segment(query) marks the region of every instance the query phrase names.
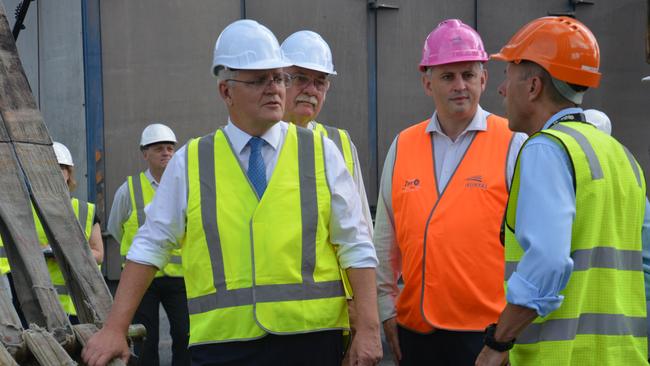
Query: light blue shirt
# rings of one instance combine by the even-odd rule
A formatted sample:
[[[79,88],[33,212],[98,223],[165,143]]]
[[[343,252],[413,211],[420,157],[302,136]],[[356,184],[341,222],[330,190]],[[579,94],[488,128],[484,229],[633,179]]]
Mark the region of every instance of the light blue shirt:
[[[570,256],[572,224],[575,218],[576,200],[573,184],[572,166],[566,151],[547,136],[539,135],[527,141],[520,153],[520,185],[516,216],[515,237],[525,251],[516,269],[508,281],[507,302],[533,309],[541,316],[545,316],[557,309],[562,304],[563,298],[559,293],[567,284],[573,269],[573,261]],[[650,271],[650,253],[649,249],[650,237],[650,221],[647,199],[643,229],[644,255],[644,272]],[[543,129],[549,128],[551,124],[564,115],[582,113],[582,108],[567,108],[553,115],[544,125]]]

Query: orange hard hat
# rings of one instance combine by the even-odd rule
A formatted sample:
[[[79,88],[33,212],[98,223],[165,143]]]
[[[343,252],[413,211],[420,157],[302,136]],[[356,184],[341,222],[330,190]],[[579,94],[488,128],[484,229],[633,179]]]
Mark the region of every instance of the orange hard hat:
[[[524,60],[531,61],[541,66],[554,78],[572,84],[588,87],[595,87],[599,85],[601,75],[598,71],[600,63],[600,53],[598,44],[592,32],[583,24],[575,19],[567,17],[543,17],[534,20],[523,26],[497,54],[492,54],[491,58],[504,61],[518,63]]]

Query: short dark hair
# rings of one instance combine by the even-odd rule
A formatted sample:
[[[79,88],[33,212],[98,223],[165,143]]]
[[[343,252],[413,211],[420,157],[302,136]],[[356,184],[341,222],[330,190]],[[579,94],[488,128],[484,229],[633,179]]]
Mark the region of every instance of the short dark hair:
[[[548,71],[535,62],[524,60],[518,63],[526,69],[521,79],[526,79],[535,76],[539,77],[541,80],[547,95],[552,102],[556,104],[565,104],[569,102],[574,105],[576,104],[562,95],[557,89],[553,83],[553,78]],[[587,90],[587,87],[577,85],[569,83],[565,83],[568,85],[576,92],[583,92]]]

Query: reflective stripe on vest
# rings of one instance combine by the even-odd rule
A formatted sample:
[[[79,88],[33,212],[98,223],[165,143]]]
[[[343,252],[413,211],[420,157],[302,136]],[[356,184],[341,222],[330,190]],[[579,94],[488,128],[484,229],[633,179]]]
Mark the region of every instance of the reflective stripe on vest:
[[[342,155],[349,173],[353,178],[355,175],[355,161],[353,157],[352,147],[352,143],[348,133],[346,130],[325,125],[314,121],[315,126],[313,131],[321,133],[333,141]],[[353,299],[353,290],[346,273],[342,268],[341,270],[341,275],[343,279],[344,287],[347,299],[349,300]]]
[[[72,299],[70,296],[62,273],[55,258],[47,257],[46,262],[52,283],[57,291],[60,302],[64,311],[70,315],[77,315]],[[95,213],[95,205],[72,197],[71,204],[76,217],[84,233],[85,239],[89,240],[92,230]],[[41,245],[48,245],[48,241],[44,229],[36,215],[34,215],[37,234]]]
[[[328,229],[330,196],[325,175],[321,136],[304,129],[290,125],[272,177],[260,203],[239,163],[225,134],[220,130],[213,134],[191,141],[188,146],[188,225],[186,238],[183,244],[183,262],[193,264],[184,268],[190,318],[190,344],[208,343],[257,338],[268,332],[279,333],[296,333],[348,327],[343,287],[334,248],[328,241]],[[296,215],[296,219],[273,222],[275,212],[279,217]],[[297,207],[297,212],[287,212],[288,207]],[[240,202],[235,207],[227,202]],[[211,279],[204,278],[211,271]],[[240,215],[253,215],[247,218]]]
[[[57,263],[54,258],[46,258],[46,262],[52,283],[57,291],[62,306],[65,312],[70,315],[77,315],[71,298],[68,293],[63,276]],[[75,215],[83,230],[86,240],[89,239],[92,229],[95,212],[95,205],[72,197],[71,204]],[[41,246],[48,246],[48,241],[44,229],[41,224],[35,211],[32,205],[33,216],[38,239]],[[0,237],[0,270],[1,274],[5,274],[11,271],[4,246]]]
[[[333,141],[342,155],[349,173],[354,177],[355,172],[354,165],[354,161],[350,137],[347,130],[337,128],[321,124],[322,123],[315,122],[314,131],[320,132]]]
[[[127,182],[131,204],[131,214],[127,220],[123,225],[123,234],[120,249],[122,264],[124,266],[127,254],[134,238],[138,230],[144,223],[146,219],[146,215],[144,209],[154,199],[155,191],[145,173],[141,172],[137,177],[129,176]],[[171,252],[171,256],[167,265],[161,270],[157,271],[155,277],[169,276],[174,277],[182,277],[181,257],[180,250],[176,249]]]
[[[566,151],[572,163],[576,197],[576,212],[573,224],[570,255],[573,261],[573,271],[565,289],[559,292],[564,298],[561,306],[544,318],[539,317],[517,337],[517,343],[510,353],[510,362],[514,365],[638,365],[647,363],[646,310],[640,235],[645,207],[645,180],[638,164],[631,154],[614,139],[581,122],[561,122],[548,129],[537,133],[546,135]],[[515,271],[524,252],[515,235],[519,182],[519,161],[515,172],[506,214],[506,281]]]
[[[513,136],[504,119],[490,114],[487,120],[487,130],[476,133],[444,190],[439,187],[436,177],[433,137],[426,129],[431,120],[426,120],[401,132],[397,138],[391,195],[396,239],[401,255],[404,286],[397,300],[397,321],[401,326],[419,333],[429,333],[435,328],[464,331],[482,331],[488,325],[496,321],[505,304],[502,276],[504,268],[503,247],[498,238],[508,196],[506,175],[507,158]]]

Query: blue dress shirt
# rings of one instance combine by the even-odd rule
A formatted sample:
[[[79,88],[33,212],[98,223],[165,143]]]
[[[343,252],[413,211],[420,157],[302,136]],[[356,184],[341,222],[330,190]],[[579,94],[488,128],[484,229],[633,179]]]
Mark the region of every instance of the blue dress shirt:
[[[539,135],[532,138],[525,144],[520,153],[520,186],[516,217],[515,236],[525,252],[508,282],[507,302],[533,309],[541,316],[545,316],[555,310],[562,304],[563,298],[559,293],[567,284],[573,269],[573,261],[570,256],[572,225],[575,218],[576,206],[571,162],[567,153],[564,149],[545,135]],[[642,237],[644,245],[644,270],[648,279],[650,268],[650,221],[647,199]],[[582,108],[567,108],[553,115],[544,125],[543,129],[549,128],[551,124],[564,115],[582,113]]]

